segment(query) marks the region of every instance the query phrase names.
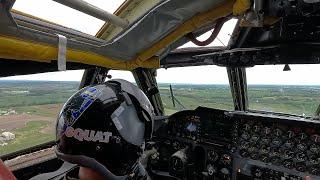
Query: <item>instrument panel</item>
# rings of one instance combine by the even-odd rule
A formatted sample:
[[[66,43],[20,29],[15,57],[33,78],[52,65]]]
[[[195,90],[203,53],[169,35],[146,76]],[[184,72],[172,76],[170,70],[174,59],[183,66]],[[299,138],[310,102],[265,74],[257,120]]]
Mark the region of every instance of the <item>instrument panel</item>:
[[[294,118],[282,117],[284,118],[263,116],[255,114],[247,114],[243,113],[240,115],[236,115],[239,123],[238,130],[238,139],[237,152],[233,154],[237,162],[236,165],[240,167],[246,166],[248,168],[239,168],[239,171],[248,176],[252,176],[256,178],[267,179],[304,179],[309,176],[312,179],[319,179],[320,171],[320,126],[319,122],[298,118]]]
[[[320,122],[299,118],[274,115],[268,115],[260,113],[232,112],[200,107],[194,110],[181,111],[170,116],[165,122],[162,127],[155,132],[155,146],[158,152],[157,156],[153,158],[152,164],[153,168],[161,171],[168,172],[168,175],[180,179],[216,179],[220,180],[243,179],[259,179],[300,180],[308,178],[315,179],[320,179]]]
[[[169,136],[178,137],[193,140],[197,142],[218,142],[222,143],[224,142],[229,143],[232,138],[232,133],[234,122],[233,124],[232,120],[225,115],[225,111],[219,110],[215,110],[201,107],[193,111],[194,110],[181,111],[170,117],[168,124],[168,129],[167,131]]]
[[[320,159],[320,142],[319,129],[316,129],[314,126],[298,127],[294,125],[272,122],[249,121],[241,120],[240,125],[241,123],[239,134],[240,139],[239,143],[240,157],[250,158],[254,160],[259,160],[266,163],[270,163],[277,166],[282,166],[289,169],[294,169],[300,172],[308,172],[314,175],[320,175],[320,165],[319,167]]]

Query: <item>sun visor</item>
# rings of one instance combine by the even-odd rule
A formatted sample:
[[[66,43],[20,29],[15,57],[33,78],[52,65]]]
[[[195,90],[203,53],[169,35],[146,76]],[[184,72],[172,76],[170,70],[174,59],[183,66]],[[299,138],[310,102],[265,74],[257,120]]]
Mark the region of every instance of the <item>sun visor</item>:
[[[129,105],[128,106],[126,102],[124,102],[112,113],[111,117],[113,122],[121,136],[128,142],[135,145],[139,146],[143,144],[144,140],[145,125],[139,118],[133,104]]]

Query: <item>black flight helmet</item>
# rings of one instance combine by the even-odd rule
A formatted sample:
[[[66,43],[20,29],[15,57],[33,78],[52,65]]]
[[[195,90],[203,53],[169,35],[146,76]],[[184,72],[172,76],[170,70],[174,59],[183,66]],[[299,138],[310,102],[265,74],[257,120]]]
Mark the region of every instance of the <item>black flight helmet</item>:
[[[85,87],[73,95],[64,105],[58,117],[56,128],[57,143],[56,152],[57,156],[63,160],[96,170],[109,179],[125,179],[127,174],[130,173],[130,169],[138,161],[139,157],[143,151],[145,140],[151,138],[153,129],[153,118],[154,114],[152,105],[144,93],[136,86],[126,80],[114,79],[98,85]]]

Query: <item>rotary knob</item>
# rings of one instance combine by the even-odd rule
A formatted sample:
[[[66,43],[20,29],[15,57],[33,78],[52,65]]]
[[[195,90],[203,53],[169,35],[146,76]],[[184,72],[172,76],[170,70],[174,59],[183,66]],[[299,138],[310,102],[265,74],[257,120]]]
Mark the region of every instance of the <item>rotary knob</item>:
[[[303,163],[297,163],[295,168],[297,171],[304,172],[306,171],[306,165]]]

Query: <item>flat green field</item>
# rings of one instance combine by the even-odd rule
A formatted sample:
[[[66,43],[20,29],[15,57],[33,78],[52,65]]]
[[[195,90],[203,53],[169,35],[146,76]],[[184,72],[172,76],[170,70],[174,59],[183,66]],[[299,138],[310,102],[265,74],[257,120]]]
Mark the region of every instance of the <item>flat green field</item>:
[[[248,85],[248,91],[249,109],[283,113],[307,116],[314,116],[316,110],[320,104],[320,86],[305,86],[283,85]],[[199,106],[230,110],[234,108],[230,89],[228,85],[173,85],[173,93],[176,100],[175,102],[176,106],[173,107],[172,99],[170,94],[169,85],[162,84],[159,87],[163,103],[167,114],[171,114],[179,110],[186,109],[193,109]]]
[[[7,131],[14,133],[16,137],[14,140],[7,141],[8,145],[4,146],[0,146],[0,156],[12,152],[33,146],[42,143],[54,140],[54,128],[57,116],[62,104],[77,90],[79,83],[77,82],[19,81],[0,81],[0,133]],[[248,85],[248,92],[249,108],[257,110],[270,111],[309,116],[313,116],[320,103],[320,86],[299,86],[277,85]],[[160,84],[159,88],[166,115],[169,115],[180,110],[189,109],[194,109],[200,106],[230,110],[234,108],[229,85],[204,85],[172,84],[175,103],[175,107],[173,106],[171,94],[169,88],[169,84]]]
[[[43,143],[53,140],[55,138],[54,134],[52,134],[44,133],[38,130],[42,129],[48,125],[50,123],[43,121],[29,121],[31,122],[27,122],[25,127],[12,131],[12,133],[14,133],[16,137],[14,140],[8,141],[9,145],[1,147],[0,148],[0,153],[1,155],[27,148]]]
[[[43,143],[54,140],[55,138],[54,129],[56,120],[59,112],[63,104],[71,95],[77,91],[79,83],[77,82],[59,82],[37,81],[0,81],[0,133],[7,131],[11,132],[15,134],[15,139],[5,142],[9,145],[0,146],[0,156],[6,154],[19,150],[34,146]]]

